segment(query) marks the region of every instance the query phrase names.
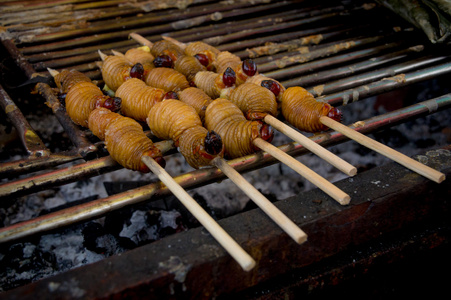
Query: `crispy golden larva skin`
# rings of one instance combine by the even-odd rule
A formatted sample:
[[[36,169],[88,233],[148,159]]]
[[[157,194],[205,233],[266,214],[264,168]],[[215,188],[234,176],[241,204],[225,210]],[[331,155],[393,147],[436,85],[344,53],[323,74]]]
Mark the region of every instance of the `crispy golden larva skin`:
[[[287,121],[300,130],[308,132],[318,132],[328,129],[318,120],[322,116],[326,116],[332,107],[327,103],[317,101],[308,91],[301,87],[290,87],[283,92],[281,110],[283,115]]]
[[[149,86],[141,80],[135,78],[131,78],[122,84],[116,91],[116,96],[122,98],[122,103],[121,110],[122,114],[139,121],[145,121],[151,108],[158,102],[160,102],[164,99],[165,91],[160,89]]]
[[[202,90],[198,88],[194,87],[190,87],[178,93],[179,100],[191,106],[195,109],[197,113],[200,117],[203,122],[205,118],[205,111],[207,107],[213,100]]]
[[[247,79],[253,77],[245,74],[242,67],[243,63],[240,57],[227,51],[222,51],[217,55],[216,60],[214,64],[217,72],[222,73],[229,67],[233,69],[236,75],[236,85],[238,86],[242,84],[247,81]]]
[[[78,82],[70,88],[69,92],[66,95],[65,101],[66,105],[66,110],[69,116],[73,122],[84,127],[88,127],[88,122],[89,114],[96,108],[96,104],[100,104],[105,101],[108,97],[103,94],[99,87],[94,84],[90,82]]]
[[[122,56],[107,56],[104,61],[101,70],[102,76],[106,84],[111,90],[116,91],[120,86],[123,83],[130,78],[130,71],[132,66],[132,63]]]
[[[79,82],[91,82],[91,79],[84,74],[76,70],[63,70],[57,74],[54,78],[55,84],[56,82],[57,87],[61,93],[67,93],[73,85],[74,85]]]
[[[181,134],[190,127],[202,126],[202,123],[195,109],[178,100],[169,99],[162,102],[157,103],[153,106],[148,115],[147,122],[154,135],[162,139],[172,139],[177,147],[178,145],[178,141]]]
[[[144,65],[146,64],[153,65],[153,61],[155,57],[148,51],[144,50],[147,49],[142,47],[138,47],[136,48],[132,48],[126,51],[124,55],[125,55],[125,58],[133,64],[140,63]]]
[[[256,151],[256,147],[252,143],[255,138],[259,137],[259,134],[262,123],[257,121],[250,121],[246,119],[240,109],[230,101],[225,99],[220,98],[213,101],[207,108],[205,118],[205,125],[208,130],[213,130],[221,136],[225,149],[225,155],[229,158],[235,158],[254,153]]]
[[[230,87],[226,87],[222,80],[223,73],[219,74],[211,71],[201,71],[196,74],[193,81],[195,85],[206,93],[206,94],[213,99],[219,98],[223,92],[230,90],[234,88],[234,86]]]
[[[180,48],[180,47],[169,41],[163,40],[162,40],[155,42],[153,45],[150,49],[151,54],[155,57],[159,56],[160,55],[167,55],[171,56],[172,59],[176,60],[179,56],[184,55],[184,50]]]
[[[201,71],[206,71],[206,67],[201,64],[195,57],[186,55],[182,55],[184,56],[181,56],[175,61],[174,68],[176,70],[185,76],[188,81],[189,82],[193,81],[194,78],[197,73]]]
[[[122,116],[103,108],[98,108],[91,113],[89,120],[90,128],[99,138],[104,137],[106,147],[112,158],[121,165],[127,169],[136,170],[143,172],[148,172],[149,170],[145,164],[141,160],[142,156],[158,157],[162,155],[161,152],[145,134],[140,124],[136,121],[130,118]]]
[[[145,81],[147,85],[165,90],[167,92],[172,91],[177,92],[189,87],[189,84],[185,76],[179,72],[173,69],[169,68],[159,67],[161,68],[155,68],[151,70],[145,77],[144,81]]]
[[[215,56],[219,54],[220,52],[221,51],[214,47],[203,42],[197,41],[188,44],[184,51],[187,55],[193,56],[200,53],[205,52],[210,52],[214,54]]]
[[[231,92],[229,97],[230,101],[237,105],[246,116],[250,119],[258,119],[264,117],[264,115],[269,114],[273,116],[277,116],[277,102],[273,93],[267,89],[261,86],[251,83],[246,82],[236,88]],[[258,114],[253,116],[252,114]]]

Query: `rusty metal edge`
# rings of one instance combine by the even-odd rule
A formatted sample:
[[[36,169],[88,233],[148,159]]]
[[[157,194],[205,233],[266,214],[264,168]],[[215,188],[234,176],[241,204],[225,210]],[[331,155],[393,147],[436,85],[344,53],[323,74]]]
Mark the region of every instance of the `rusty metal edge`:
[[[438,168],[447,175],[447,181],[437,184],[393,162],[336,183],[338,187],[353,196],[350,206],[342,206],[329,199],[317,189],[277,202],[276,206],[305,231],[310,238],[302,245],[296,244],[258,209],[252,210],[220,221],[220,225],[257,260],[257,266],[249,272],[244,272],[204,229],[197,228],[177,234],[119,255],[8,291],[0,295],[0,299],[35,299],[36,294],[43,298],[74,299],[104,299],[108,298],[147,299],[177,298],[190,299],[212,298],[241,291],[294,269],[301,269],[354,246],[422,221],[444,219],[449,213],[449,201],[451,194],[451,145],[442,149],[431,150],[415,158],[434,168]]]

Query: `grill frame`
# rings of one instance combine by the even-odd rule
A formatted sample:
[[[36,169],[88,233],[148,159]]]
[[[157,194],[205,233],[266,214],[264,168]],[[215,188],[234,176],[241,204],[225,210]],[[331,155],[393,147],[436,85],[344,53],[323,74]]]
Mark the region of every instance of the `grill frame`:
[[[49,177],[48,181],[49,185],[38,186],[23,190],[24,195],[49,187],[52,187],[98,174],[98,172],[107,172],[118,167],[109,161],[103,168],[98,167],[92,168],[87,165],[93,164],[99,161],[91,161],[91,156],[95,155],[98,151],[95,146],[86,140],[83,132],[78,129],[68,118],[61,106],[59,101],[54,95],[49,85],[45,83],[38,83],[37,88],[42,96],[49,102],[53,112],[60,120],[65,130],[71,138],[72,142],[76,145],[75,150],[58,153],[51,153],[49,157],[45,157],[48,153],[46,147],[39,146],[36,151],[32,146],[28,147],[30,156],[23,161],[16,161],[11,163],[11,166],[2,166],[8,168],[14,172],[6,174],[15,176],[21,172],[29,173],[30,171],[39,170],[42,166],[46,167],[53,167],[72,160],[88,159],[90,162],[86,164],[87,168],[81,168],[80,174],[69,179],[69,181],[62,181],[58,183],[59,174],[57,172],[55,178]],[[252,275],[258,277],[248,277],[251,275],[246,275],[242,277],[238,276],[227,281],[228,282],[223,289],[217,289],[217,282],[212,283],[208,280],[208,276],[212,276],[219,275],[222,281],[229,274],[234,274],[238,272],[230,264],[230,259],[223,253],[217,257],[204,257],[198,262],[194,255],[196,250],[192,253],[184,253],[183,247],[179,247],[181,251],[177,253],[185,257],[183,261],[188,263],[194,261],[195,270],[191,276],[199,275],[206,264],[210,273],[202,274],[201,278],[207,278],[197,280],[189,279],[188,290],[194,293],[202,293],[202,287],[208,286],[214,295],[220,295],[234,292],[251,287],[258,283],[262,283],[273,276],[261,275],[271,271],[276,267],[270,266],[268,262],[260,264],[257,270]],[[357,101],[365,98],[400,89],[413,84],[448,74],[449,66],[440,64],[438,70],[434,66],[417,71],[408,72],[403,80],[386,80],[386,78],[360,86],[351,86],[351,89],[320,97],[323,100],[335,105],[347,104],[350,99]],[[65,58],[64,50],[56,55],[61,55],[53,60],[41,62],[39,58],[30,54],[33,50],[26,47],[21,48],[11,40],[2,38],[2,42],[5,47],[21,69],[30,80],[40,80],[42,75],[42,70],[47,66],[60,66],[74,58]],[[177,280],[171,277],[172,275],[164,268],[154,277],[147,279],[147,283],[121,284],[119,279],[112,279],[119,284],[118,290],[112,290],[107,288],[98,294],[104,293],[100,297],[124,296],[128,293],[135,295],[139,295],[149,289],[155,289],[156,295],[160,292],[168,296],[174,296],[169,294],[171,284],[177,284]],[[156,196],[151,196],[153,193],[148,191],[142,195],[142,191],[149,188],[138,189],[116,196],[109,197],[92,203],[92,207],[88,207],[87,211],[94,211],[102,205],[106,205],[103,211],[96,212],[83,220],[101,216],[112,208],[117,209],[131,204],[149,200],[149,198],[158,199],[169,194],[169,191],[163,189],[156,184],[153,188],[153,192]],[[443,107],[432,101],[430,105],[419,104],[416,108],[416,112],[412,114],[406,111],[395,114],[392,119],[385,116],[380,119],[376,117],[372,121],[366,120],[367,126],[360,128],[361,132],[368,133],[383,129],[388,128],[400,122],[405,122],[411,118],[416,118],[435,111],[431,107],[437,106],[439,110],[448,108],[448,100],[444,101]],[[208,171],[202,170],[180,175],[182,186],[188,189],[201,185],[224,179],[223,175],[219,171],[209,170]],[[273,246],[278,241],[284,245],[289,243],[281,232],[274,235],[268,235],[260,234],[256,239],[251,242],[257,244],[249,246],[259,252],[265,251],[272,254],[267,258],[277,260],[278,256],[273,254],[278,250]],[[35,283],[11,293],[12,296],[19,295],[23,293],[27,293],[27,289],[38,288],[44,292],[44,287],[55,280],[62,284],[68,280],[66,276],[74,276],[79,279],[80,287],[86,285],[88,288],[90,284],[87,279],[82,276],[84,268],[81,270],[76,270],[68,272],[62,276],[44,280],[40,283]],[[271,164],[276,163],[276,161],[270,157],[258,154],[247,157],[244,161],[238,160],[233,165],[241,172],[245,172]],[[307,251],[303,245],[301,249],[290,246],[287,256],[294,257],[295,264],[294,269],[301,268],[340,252],[340,249],[336,251],[325,251],[318,255],[318,259],[297,260],[297,251]],[[324,134],[313,137],[314,140],[327,147],[347,140],[339,134],[333,132],[329,132]],[[94,54],[86,54],[80,53],[78,63],[83,62],[83,64],[75,66],[93,78],[98,78],[99,72],[94,70],[90,63],[85,63],[86,59],[91,60]],[[324,60],[325,63],[330,62],[329,56],[334,57],[334,53],[327,51],[327,47],[313,45],[311,48],[312,52],[317,51],[311,64],[318,63],[318,60]],[[123,259],[116,258],[108,259],[91,268],[86,266],[87,269],[94,274],[98,274],[96,268],[104,268],[110,264],[118,264],[118,273],[120,269],[120,264],[127,264],[127,258],[123,257]],[[240,40],[246,38],[247,35],[232,34],[227,34],[227,38],[220,40],[221,44],[219,49],[226,49],[236,47],[239,42],[232,42],[237,38]],[[280,146],[281,149],[293,156],[298,156],[308,153],[302,147],[294,143],[286,145]],[[318,218],[311,222],[305,222],[294,217],[296,223],[303,228],[313,226],[312,228],[321,227],[326,228],[322,219]],[[229,224],[229,218],[221,221],[226,224],[224,228],[232,227],[232,236],[242,236],[239,229],[234,230],[232,225],[235,217],[232,217]],[[358,202],[349,207],[348,213],[353,214],[354,209],[358,211],[364,208],[364,204]],[[130,41],[124,41],[118,43],[123,46],[116,49],[120,51],[129,47],[134,43]],[[171,259],[167,255],[164,259],[152,261],[152,265],[157,266],[160,261],[168,262]],[[142,31],[153,37],[157,36],[154,30],[150,28]],[[314,197],[306,196],[313,204],[317,199],[317,191],[312,193]],[[121,198],[126,198],[130,196],[130,193],[137,196],[132,196],[133,201],[129,202],[121,202]],[[283,274],[290,269],[282,267],[277,269],[277,275]],[[158,252],[159,248],[153,249],[151,245],[145,247],[142,251],[153,251]],[[130,273],[134,269],[138,269],[142,261],[137,261],[130,269]],[[133,260],[134,255],[141,250],[137,250],[127,255],[129,261]],[[312,11],[306,12],[312,16],[312,19],[321,20],[324,16],[316,17]],[[441,199],[439,193],[433,197],[437,197],[439,204],[446,208],[446,206]],[[179,33],[173,35],[183,41],[190,36],[183,36]],[[236,218],[240,220],[250,220],[251,218],[245,214]],[[259,224],[272,233],[274,228],[265,228],[271,224],[268,221],[267,224]],[[288,26],[289,21],[283,19],[279,21],[281,26]],[[117,32],[116,36],[126,40],[124,32]],[[302,75],[308,68],[309,62],[303,64],[305,71],[296,71]],[[378,39],[365,39],[365,43],[372,44]],[[395,71],[390,69],[388,73],[395,75],[405,70]],[[333,217],[341,218],[342,211],[332,214]],[[398,229],[394,223],[391,228],[387,228],[387,232]],[[330,17],[335,13],[332,10],[326,14],[326,19]],[[157,242],[168,246],[174,240],[170,240],[166,242]],[[198,233],[193,232],[193,235],[202,236],[201,229],[197,229]],[[287,199],[278,204],[282,205],[286,202],[295,201],[292,199]],[[319,230],[310,230],[309,234],[316,235]],[[446,160],[439,168],[448,168]],[[433,189],[430,183],[421,182],[421,184],[425,184],[428,188]],[[355,191],[359,185],[354,185],[348,191]],[[9,96],[5,93],[2,93],[2,97],[8,101]],[[103,49],[111,49],[111,44],[105,44]],[[296,57],[297,61],[305,59],[305,55]],[[218,41],[218,38],[209,38],[208,41],[213,42]],[[171,25],[177,24],[181,26],[183,22],[187,23],[186,19],[181,23],[172,22]],[[28,143],[33,144],[33,140],[24,140],[25,145]],[[25,185],[19,183],[17,190],[22,189]],[[447,180],[440,185],[440,190],[443,185],[449,185]],[[194,184],[193,180],[199,178],[199,175],[202,179]],[[304,208],[300,208],[294,212],[302,213]],[[253,212],[252,218],[258,216],[259,212]],[[50,227],[43,229],[46,231],[61,225]],[[317,248],[326,247],[325,244],[318,244]],[[382,214],[373,216],[382,220]],[[369,235],[365,238],[375,238],[377,235]],[[342,245],[343,248],[349,247],[352,243]],[[433,59],[442,60],[439,56],[433,56]],[[106,34],[102,36],[106,39],[112,37]],[[248,239],[242,239],[242,243],[247,244]],[[390,205],[388,205],[385,212],[390,212]],[[246,55],[245,51],[239,51],[240,55]],[[181,180],[184,177],[190,177],[185,181]],[[236,8],[231,14],[238,13]],[[325,198],[321,203],[329,202]],[[81,221],[81,219],[75,219],[75,223]],[[362,243],[366,240],[359,240],[358,244]],[[17,192],[17,196],[21,196],[21,192]],[[72,223],[63,223],[64,227],[65,226]],[[41,74],[37,73],[36,69],[40,70]],[[62,292],[60,288],[54,291]],[[357,39],[350,39],[352,43]],[[12,119],[19,119],[13,115]],[[345,184],[344,180],[338,184]],[[83,208],[79,206],[73,210]],[[99,160],[108,160],[107,157]],[[269,238],[274,237],[274,242]],[[29,57],[33,57],[30,63]],[[361,230],[369,230],[369,228],[365,228]],[[261,233],[259,229],[253,229]],[[147,269],[143,272],[147,272],[151,269]],[[252,225],[247,225],[246,228],[250,227]],[[5,188],[4,184],[0,188]],[[31,228],[35,228],[35,223]],[[219,267],[214,265],[219,263]],[[447,58],[442,59],[446,62]],[[368,89],[371,85],[375,86]],[[27,128],[24,132],[31,129]],[[3,195],[4,199],[8,196]],[[28,179],[34,179],[34,176]],[[387,197],[381,195],[382,198]],[[433,209],[429,207],[427,209]]]

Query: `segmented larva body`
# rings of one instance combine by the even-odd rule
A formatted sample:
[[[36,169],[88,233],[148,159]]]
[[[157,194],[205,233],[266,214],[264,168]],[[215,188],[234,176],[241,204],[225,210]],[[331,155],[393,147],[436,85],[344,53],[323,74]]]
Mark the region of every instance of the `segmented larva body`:
[[[174,65],[174,69],[176,70],[185,76],[189,83],[193,81],[195,76],[198,72],[205,71],[207,70],[205,66],[202,65],[199,61],[199,60],[194,57],[185,55],[182,56],[181,56],[175,61]]]
[[[229,94],[235,87],[235,75],[232,69],[228,68],[226,71],[220,74],[210,71],[204,71],[198,72],[194,78],[193,82],[197,87],[201,89],[210,97],[214,99],[221,97],[227,98]]]
[[[246,82],[230,92],[229,100],[239,107],[245,115],[247,119],[253,120],[257,120],[262,119],[268,114],[273,116],[277,116],[277,102],[273,93],[267,89],[261,86],[251,83]]]
[[[123,56],[107,56],[104,60],[101,69],[102,76],[106,84],[111,90],[115,91],[128,79],[133,78],[130,74],[133,64],[129,61]]]
[[[233,69],[236,75],[236,85],[238,86],[244,83],[250,77],[254,76],[257,72],[257,67],[253,61],[249,60],[241,61],[240,57],[237,56],[227,51],[223,51],[218,54],[214,63],[217,73],[221,73],[225,71],[229,67]]]
[[[121,111],[123,115],[139,121],[145,121],[150,110],[157,102],[161,102],[164,98],[166,92],[161,89],[149,86],[141,80],[135,78],[131,78],[122,84],[116,91],[116,95],[122,99],[122,104]]]
[[[172,139],[177,147],[178,145],[178,141],[181,134],[190,127],[198,126],[202,126],[202,122],[194,109],[180,101],[168,99],[162,102],[155,104],[149,112],[147,122],[154,135],[162,139]]]
[[[148,156],[152,157],[161,164],[165,163],[161,152],[145,134],[141,126],[137,121],[102,108],[98,108],[91,113],[89,119],[89,127],[99,138],[104,137],[106,147],[112,158],[121,165],[127,169],[136,170],[146,173],[150,169],[140,160],[144,156]]]
[[[178,93],[179,100],[193,107],[203,122],[205,118],[205,111],[208,105],[214,100],[210,97],[202,90],[198,88],[194,87],[190,87]]]
[[[178,100],[173,100],[169,99],[162,102],[157,103],[150,111],[147,119],[149,127],[156,136],[163,139],[172,139],[179,150],[189,164],[195,168],[199,168],[203,166],[210,165],[211,160],[218,156],[222,156],[224,148],[221,141],[219,149],[215,149],[214,154],[209,154],[208,148],[213,147],[208,144],[209,134],[208,130],[203,127],[200,118],[194,108]]]
[[[84,74],[76,70],[63,70],[54,76],[54,80],[58,89],[60,93],[67,93],[71,88],[71,87],[80,82],[92,82],[91,79]]]
[[[266,88],[270,90],[276,97],[277,102],[281,102],[283,92],[286,90],[284,86],[279,82],[275,80],[261,74],[255,74],[257,75],[248,78],[246,82],[251,83],[253,83]]]
[[[177,71],[173,69],[169,68],[154,68],[144,77],[144,81],[145,81],[147,85],[165,90],[167,92],[172,91],[177,92],[185,89],[189,87],[189,83],[184,75]]]
[[[221,136],[225,149],[225,155],[229,158],[236,158],[251,154],[259,149],[253,144],[253,140],[259,137],[268,141],[272,140],[273,134],[270,127],[260,121],[251,121],[247,120],[240,109],[233,103],[226,99],[219,98],[210,103],[206,109],[205,124],[208,130],[213,130]]]
[[[313,95],[303,88],[299,87],[291,87],[286,89],[282,96],[281,112],[287,121],[300,130],[308,132],[317,132],[329,129],[318,120],[322,116],[328,116],[338,121],[341,121],[341,114],[338,110],[327,103],[317,101],[313,96]]]
[[[148,46],[142,46],[140,47],[132,48],[126,51],[124,55],[126,59],[132,63],[133,64],[140,63],[144,66],[146,65],[151,68],[153,67],[153,61],[155,58],[150,52],[150,50]]]
[[[111,97],[104,95],[100,88],[94,84],[90,82],[78,82],[70,88],[66,95],[65,101],[66,105],[66,110],[69,116],[73,122],[84,127],[88,127],[88,122],[89,114],[97,107],[101,107],[107,100],[111,99]]]
[[[180,47],[173,43],[169,41],[164,40],[160,40],[160,41],[155,42],[150,49],[151,54],[155,57],[157,57],[163,55],[167,55],[173,60],[171,61],[176,61],[178,57],[184,55],[184,51]]]

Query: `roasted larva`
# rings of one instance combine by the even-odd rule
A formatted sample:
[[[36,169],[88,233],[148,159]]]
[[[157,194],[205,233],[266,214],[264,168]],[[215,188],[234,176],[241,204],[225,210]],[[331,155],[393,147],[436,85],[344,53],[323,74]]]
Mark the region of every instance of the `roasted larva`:
[[[318,119],[322,116],[327,116],[339,122],[341,121],[341,113],[338,109],[331,106],[330,104],[318,101],[306,89],[299,87],[291,87],[286,89],[282,96],[281,110],[283,115],[287,121],[300,130],[308,132],[316,132],[328,130],[328,127],[322,124]]]
[[[268,114],[273,116],[277,116],[277,102],[273,93],[267,89],[261,86],[251,83],[246,82],[232,90],[229,95],[228,99],[236,105],[245,115],[247,119],[254,120],[261,120]]]
[[[143,79],[147,85],[165,90],[167,92],[171,91],[178,92],[187,88],[190,86],[185,76],[179,72],[170,68],[158,67],[151,70]]]
[[[219,98],[210,103],[206,109],[205,120],[205,125],[208,130],[213,130],[221,136],[225,149],[225,156],[229,158],[235,158],[244,156],[253,153],[259,149],[253,144],[253,140],[258,137],[270,142],[272,139],[274,134],[270,126],[259,121],[253,121],[247,120],[240,109],[234,104],[228,100]]]
[[[169,99],[158,103],[149,111],[147,122],[153,134],[162,139],[171,139],[185,158],[188,163],[194,168],[198,168],[209,165],[212,159],[218,156],[222,156],[224,150],[220,136],[214,132],[210,132],[202,126],[202,123],[194,108],[178,100]]]
[[[253,60],[247,59],[243,61],[237,56],[227,51],[223,51],[218,54],[214,63],[215,67],[217,73],[221,73],[225,71],[229,67],[233,69],[236,75],[236,85],[238,86],[244,83],[249,78],[257,74],[257,66]]]
[[[207,107],[213,100],[212,98],[207,95],[204,91],[198,88],[194,87],[190,87],[178,93],[178,99],[183,102],[193,107],[203,122],[205,118],[205,111]]]
[[[89,127],[94,134],[100,138],[105,140],[105,144],[108,151],[113,159],[125,168],[146,173],[150,171],[146,165],[140,160],[144,156],[148,156],[153,158],[163,167],[165,163],[161,152],[145,134],[141,125],[136,121],[130,118],[122,116],[103,108],[97,108],[89,115]]]
[[[113,91],[116,91],[122,83],[131,78],[135,78],[142,79],[144,75],[144,66],[140,63],[134,64],[125,58],[125,56],[113,55],[109,56],[104,56],[103,61],[101,68],[101,73],[107,87]]]
[[[165,97],[167,91],[149,86],[141,80],[134,78],[132,78],[123,83],[116,91],[116,95],[122,99],[121,114],[142,122],[146,121],[147,115],[150,110],[157,102],[161,102]]]
[[[210,71],[206,71],[198,72],[194,78],[194,82],[195,86],[201,89],[209,96],[214,99],[220,97],[227,98],[229,93],[235,88],[236,77],[235,73],[231,68],[227,68],[224,72],[220,74]]]
[[[54,76],[54,80],[58,89],[59,93],[64,94],[68,92],[72,86],[80,82],[92,82],[91,79],[84,74],[78,71],[73,69],[71,70],[66,70],[66,69],[59,72]]]

